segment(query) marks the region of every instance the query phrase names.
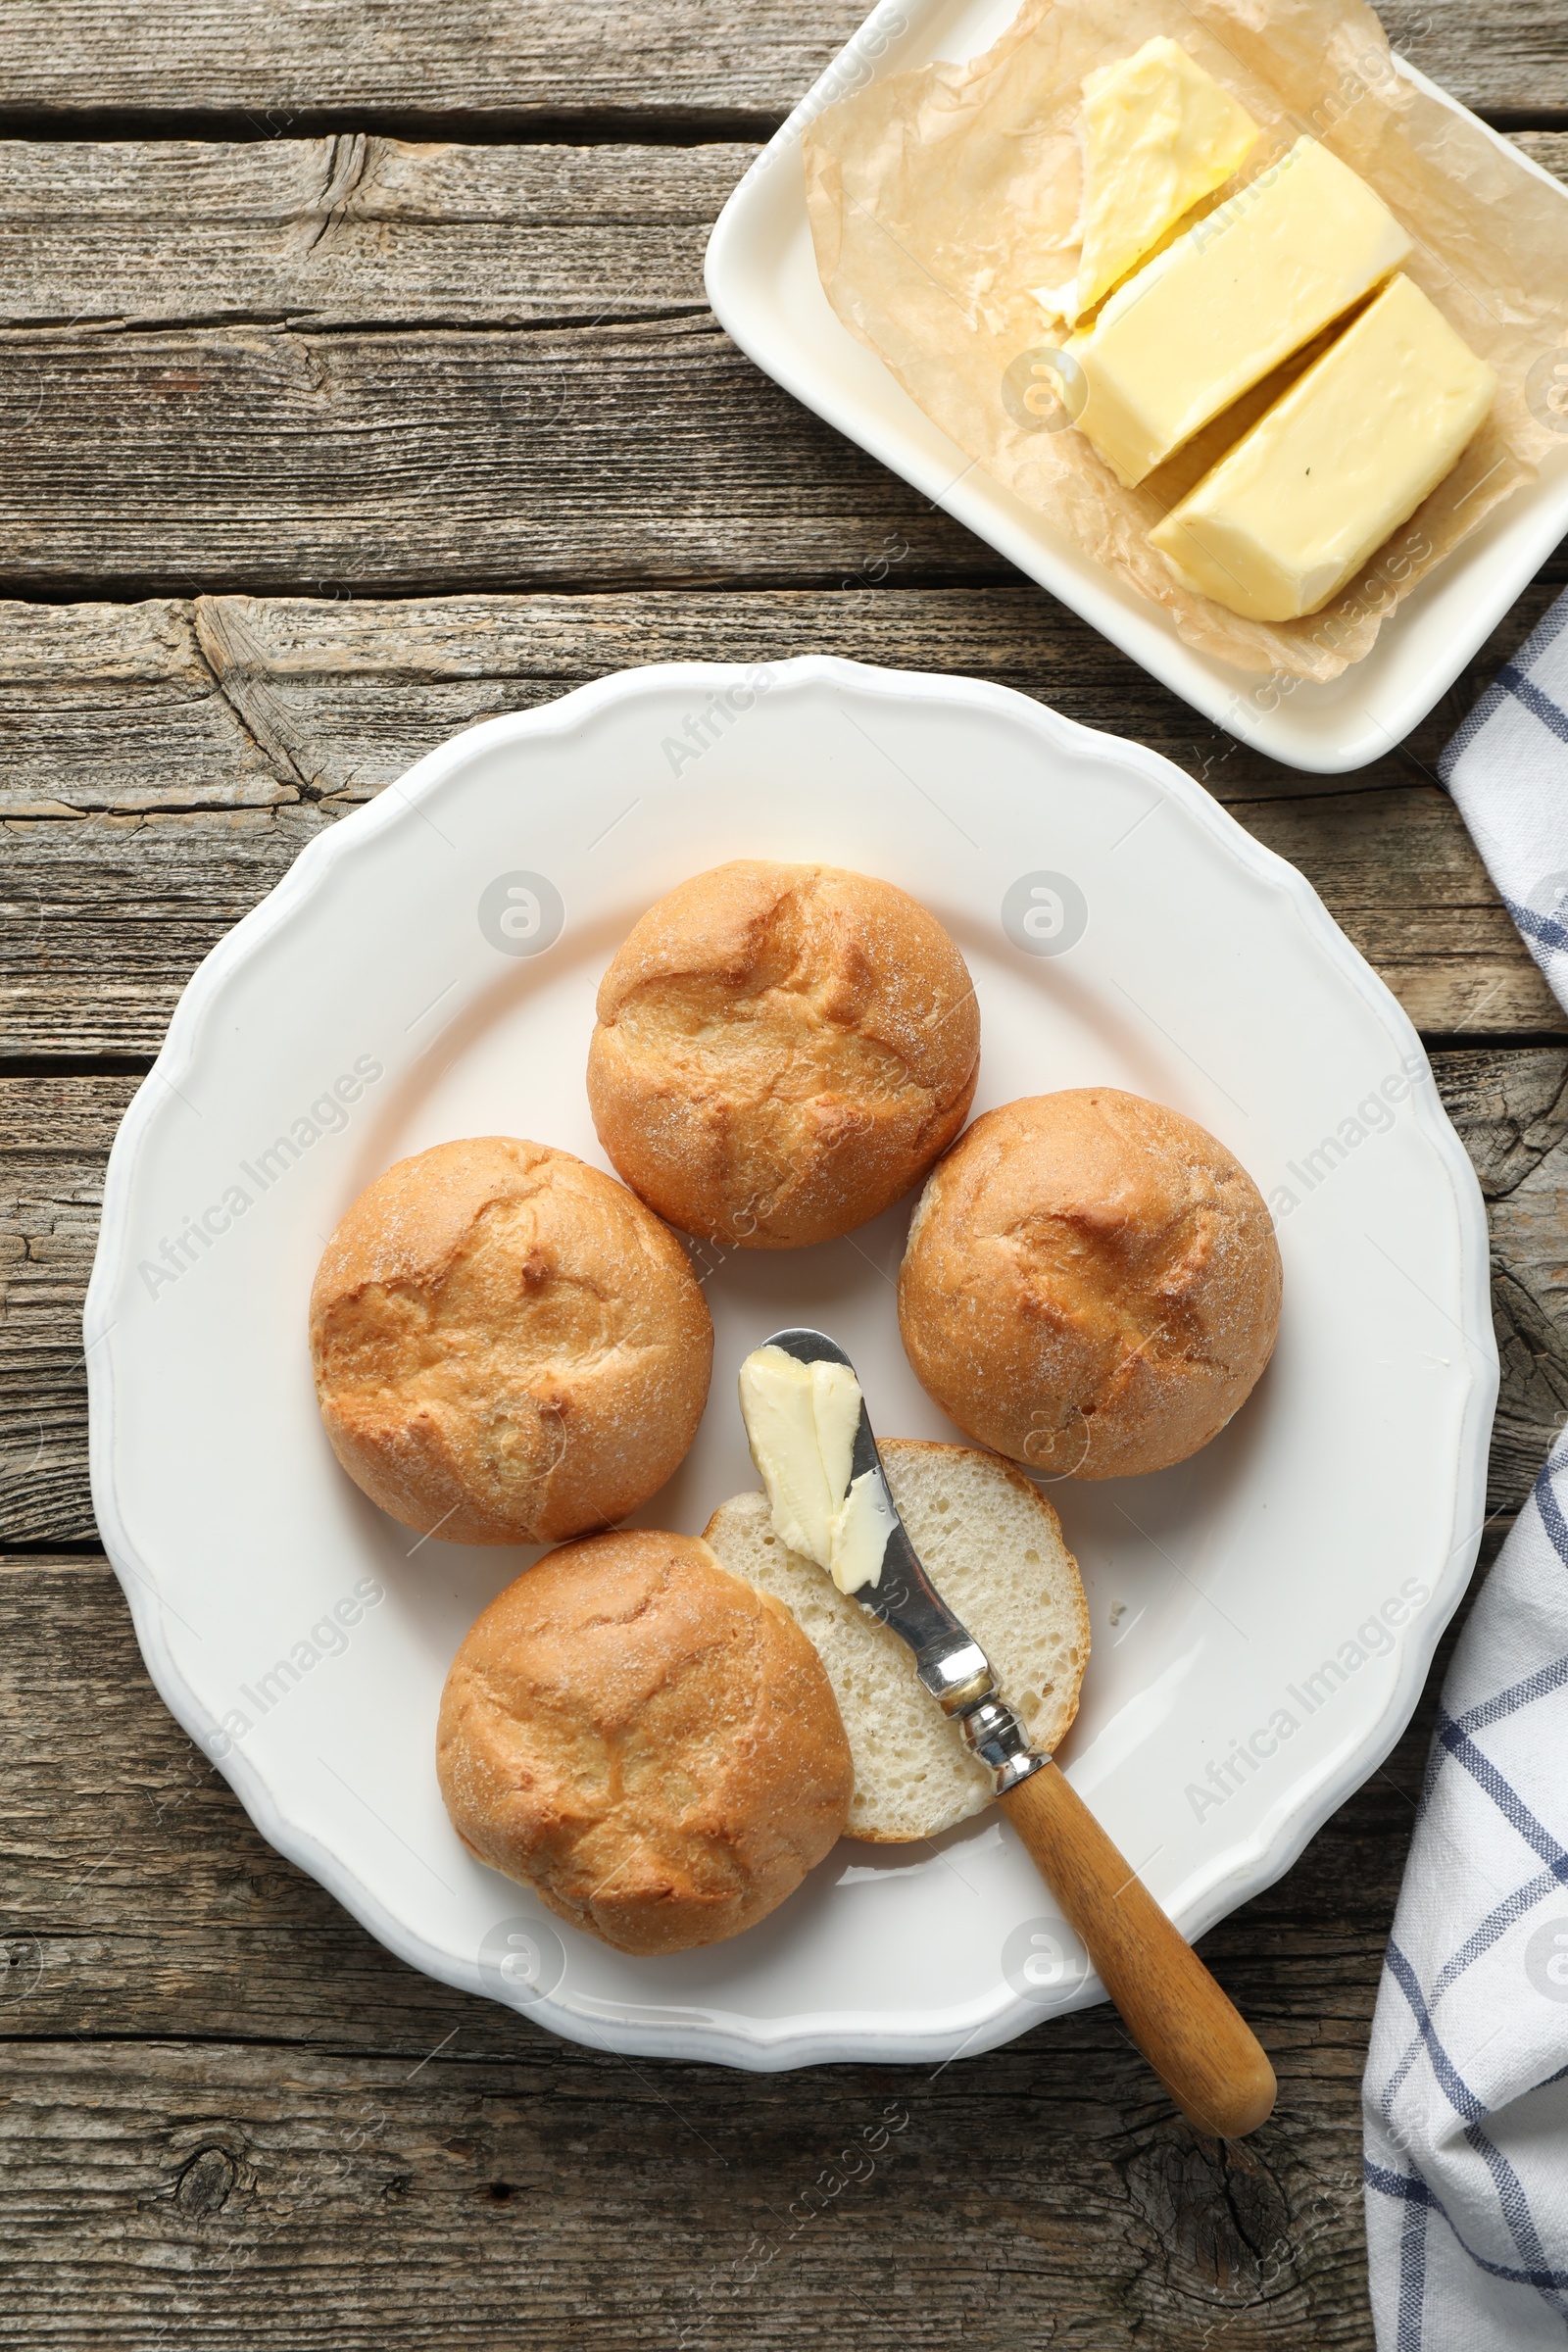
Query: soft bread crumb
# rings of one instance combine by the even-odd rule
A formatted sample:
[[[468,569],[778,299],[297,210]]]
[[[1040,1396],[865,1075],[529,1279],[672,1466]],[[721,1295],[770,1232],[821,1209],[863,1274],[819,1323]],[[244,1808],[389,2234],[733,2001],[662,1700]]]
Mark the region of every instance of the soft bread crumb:
[[[959,1446],[892,1440],[881,1446],[889,1485],[918,1555],[938,1590],[987,1653],[1002,1691],[1038,1746],[1053,1751],[1073,1720],[1089,1649],[1089,1619],[1076,1563],[1064,1543],[1055,1510],[1018,1470],[994,1455]],[[708,1525],[707,1540],[725,1568],[786,1604],[822,1658],[843,1717],[856,1772],[848,1834],[874,1841],[924,1840],[977,1813],[992,1799],[989,1776],[916,1678],[908,1647],[837,1588],[814,1563],[788,1549],[772,1533],[766,1495],[749,1493],[722,1505]]]

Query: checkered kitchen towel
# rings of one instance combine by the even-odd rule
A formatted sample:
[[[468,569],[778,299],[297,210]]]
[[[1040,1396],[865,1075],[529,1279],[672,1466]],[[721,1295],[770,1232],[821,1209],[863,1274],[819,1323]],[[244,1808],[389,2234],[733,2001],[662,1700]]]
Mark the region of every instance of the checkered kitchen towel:
[[[1373,2305],[1379,2352],[1491,2352],[1568,2343],[1568,1430],[1563,1433],[1475,1605],[1446,1678],[1422,1804],[1380,1986],[1365,2083],[1365,2178]],[[1482,700],[1446,751],[1441,768],[1499,891],[1556,997],[1568,1007],[1568,596],[1563,596]]]

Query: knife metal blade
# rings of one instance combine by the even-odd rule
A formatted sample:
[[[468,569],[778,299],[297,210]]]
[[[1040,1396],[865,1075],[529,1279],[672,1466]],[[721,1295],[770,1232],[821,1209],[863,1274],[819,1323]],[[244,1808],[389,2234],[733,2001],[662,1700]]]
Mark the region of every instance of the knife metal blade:
[[[910,1649],[919,1680],[948,1716],[956,1719],[966,1740],[991,1771],[998,1795],[1051,1761],[1032,1747],[1020,1723],[998,1693],[990,1663],[982,1649],[934,1587],[909,1539],[889,1487],[862,1391],[850,1482],[868,1475],[877,1480],[890,1528],[878,1580],[862,1585],[850,1595],[875,1620],[891,1629]],[[826,1360],[846,1368],[860,1386],[849,1354],[825,1334],[808,1327],[793,1327],[772,1334],[761,1346],[778,1348],[805,1365]]]

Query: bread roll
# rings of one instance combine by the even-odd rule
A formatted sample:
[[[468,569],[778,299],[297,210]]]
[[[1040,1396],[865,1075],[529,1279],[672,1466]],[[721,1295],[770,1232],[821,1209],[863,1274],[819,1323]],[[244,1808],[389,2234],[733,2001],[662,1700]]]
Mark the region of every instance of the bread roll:
[[[920,1442],[883,1441],[881,1451],[890,1487],[911,1540],[933,1583],[986,1652],[1001,1690],[1038,1746],[1053,1752],[1074,1718],[1091,1637],[1082,1585],[1054,1510],[1021,1472],[992,1453]],[[982,1809],[992,1798],[991,1778],[918,1681],[907,1645],[836,1587],[815,1563],[788,1548],[773,1533],[766,1495],[748,1493],[721,1506],[705,1533],[722,1565],[787,1604],[821,1655],[848,1734],[856,1776],[848,1834],[873,1842],[930,1838]]]
[[[979,1019],[968,972],[952,939],[929,911],[890,884],[831,867],[743,860],[689,879],[648,911],[633,928],[602,981],[588,1066],[589,1100],[602,1144],[617,1170],[645,1200],[682,1230],[737,1248],[779,1249],[835,1239],[877,1215],[915,1184],[963,1124],[978,1069]]]
[[[533,1886],[556,1914],[626,1952],[672,1952],[735,1936],[772,1911],[835,1843],[845,1826],[854,1779],[850,1751],[829,1682],[815,1651],[782,1606],[725,1572],[701,1539],[625,1530],[560,1548],[513,1583],[470,1628],[448,1677],[438,1722],[438,1774],[448,1812],[463,1840],[483,1862]]]
[[[912,1220],[899,1284],[900,1321],[907,1356],[926,1391],[969,1437],[1041,1471],[1092,1480],[1157,1470],[1192,1455],[1231,1420],[1265,1367],[1277,1338],[1282,1269],[1268,1214],[1255,1185],[1226,1148],[1189,1118],[1140,1097],[1100,1086],[1017,1101],[981,1117],[931,1176]]]
[[[707,1398],[713,1337],[707,1305],[681,1245],[626,1189],[569,1154],[527,1142],[492,1137],[447,1143],[397,1163],[361,1195],[335,1230],[320,1260],[311,1298],[311,1340],[320,1410],[337,1459],[374,1502],[409,1527],[453,1543],[547,1543],[611,1524],[660,1489],[688,1451]]]

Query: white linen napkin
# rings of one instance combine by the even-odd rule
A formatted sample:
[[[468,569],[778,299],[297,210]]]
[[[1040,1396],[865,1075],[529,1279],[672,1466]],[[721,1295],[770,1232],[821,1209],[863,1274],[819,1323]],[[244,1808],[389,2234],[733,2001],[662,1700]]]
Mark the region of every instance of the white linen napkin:
[[[1376,2007],[1363,2095],[1366,2199],[1372,2300],[1379,2352],[1511,2352],[1568,2344],[1568,1431],[1558,1440],[1470,1615],[1444,1687],[1436,1735]],[[1568,595],[1561,597],[1448,744],[1439,767],[1514,919],[1558,1000],[1568,1008]]]

